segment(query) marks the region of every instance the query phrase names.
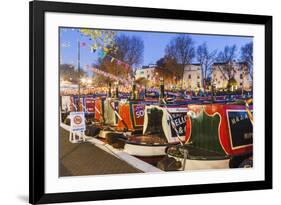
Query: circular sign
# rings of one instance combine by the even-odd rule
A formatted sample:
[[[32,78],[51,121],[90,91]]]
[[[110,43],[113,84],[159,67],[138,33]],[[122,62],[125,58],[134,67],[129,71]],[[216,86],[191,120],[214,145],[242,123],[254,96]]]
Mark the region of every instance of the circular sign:
[[[73,120],[75,124],[81,124],[82,122],[82,117],[80,116],[75,116]]]

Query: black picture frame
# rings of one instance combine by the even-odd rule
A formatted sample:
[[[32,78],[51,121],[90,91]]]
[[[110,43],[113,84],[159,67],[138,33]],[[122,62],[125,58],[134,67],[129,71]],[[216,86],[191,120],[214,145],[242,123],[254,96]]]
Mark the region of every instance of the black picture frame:
[[[30,40],[30,69],[29,73],[30,81],[29,89],[30,95],[29,119],[30,125],[29,130],[30,134],[29,153],[30,151],[29,180],[29,203],[34,204],[82,201],[101,200],[131,198],[176,195],[238,191],[268,189],[272,189],[272,17],[270,16],[206,12],[147,8],[128,7],[70,3],[38,1],[34,1],[29,4],[30,20]],[[63,193],[45,193],[45,163],[44,159],[45,147],[44,145],[45,131],[44,119],[45,115],[45,90],[44,69],[45,61],[44,57],[45,25],[45,12],[55,12],[85,14],[95,14],[115,16],[142,17],[169,19],[196,20],[199,21],[256,24],[265,26],[265,108],[265,181],[256,181],[229,183],[189,185],[162,187],[129,189],[98,191],[94,191]]]

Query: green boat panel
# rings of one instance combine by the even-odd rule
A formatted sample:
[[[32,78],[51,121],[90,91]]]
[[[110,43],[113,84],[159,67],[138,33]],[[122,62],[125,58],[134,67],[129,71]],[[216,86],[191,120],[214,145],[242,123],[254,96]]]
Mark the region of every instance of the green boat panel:
[[[229,156],[224,154],[219,153],[208,150],[198,148],[191,145],[185,145],[188,151],[188,158],[192,160],[220,160],[229,159]]]
[[[215,114],[211,116],[207,115],[203,110],[199,115],[195,116],[191,116],[191,134],[190,138],[189,143],[191,143],[190,148],[188,148],[190,157],[194,157],[194,158],[203,156],[207,158],[218,157],[226,157],[227,155],[223,149],[220,143],[219,134],[219,128],[221,120],[220,116],[219,114]]]

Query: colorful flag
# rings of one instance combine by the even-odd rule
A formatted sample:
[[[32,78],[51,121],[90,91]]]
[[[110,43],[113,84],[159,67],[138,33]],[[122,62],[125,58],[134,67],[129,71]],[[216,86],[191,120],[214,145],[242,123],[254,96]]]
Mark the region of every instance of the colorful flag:
[[[102,54],[102,58],[104,58],[107,54],[107,53],[103,51]]]
[[[81,47],[86,46],[86,43],[85,42],[81,42],[80,45]]]
[[[95,47],[91,47],[91,52],[94,53],[95,53],[97,49]]]
[[[109,49],[105,47],[103,48],[104,52],[108,52],[109,50]]]
[[[99,57],[103,59],[106,55],[106,52],[102,51],[100,51],[98,55],[99,55]]]

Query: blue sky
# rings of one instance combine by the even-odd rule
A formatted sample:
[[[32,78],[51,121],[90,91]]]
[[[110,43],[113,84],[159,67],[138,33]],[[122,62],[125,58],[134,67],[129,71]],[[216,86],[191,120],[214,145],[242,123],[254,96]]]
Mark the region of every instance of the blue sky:
[[[143,61],[142,65],[154,64],[159,59],[164,56],[165,52],[165,48],[171,39],[177,36],[177,33],[146,32],[126,31],[117,31],[117,35],[124,34],[130,36],[134,35],[139,37],[143,40],[144,44],[144,52]],[[89,46],[92,42],[89,38],[82,35],[76,29],[66,28],[60,28],[60,55],[61,63],[73,64],[76,68],[77,64],[77,44],[78,38],[81,42],[85,42]],[[220,51],[227,45],[232,46],[230,45],[236,44],[238,49],[237,50],[237,55],[239,58],[240,52],[240,47],[250,42],[254,39],[251,37],[232,36],[214,35],[206,35],[190,34],[195,43],[195,47],[205,42],[208,45],[209,51],[215,50]],[[80,62],[82,68],[86,65],[90,65],[96,62],[98,58],[97,52],[95,53],[91,53],[90,46],[81,47],[81,57]],[[193,61],[196,62],[196,57]]]

